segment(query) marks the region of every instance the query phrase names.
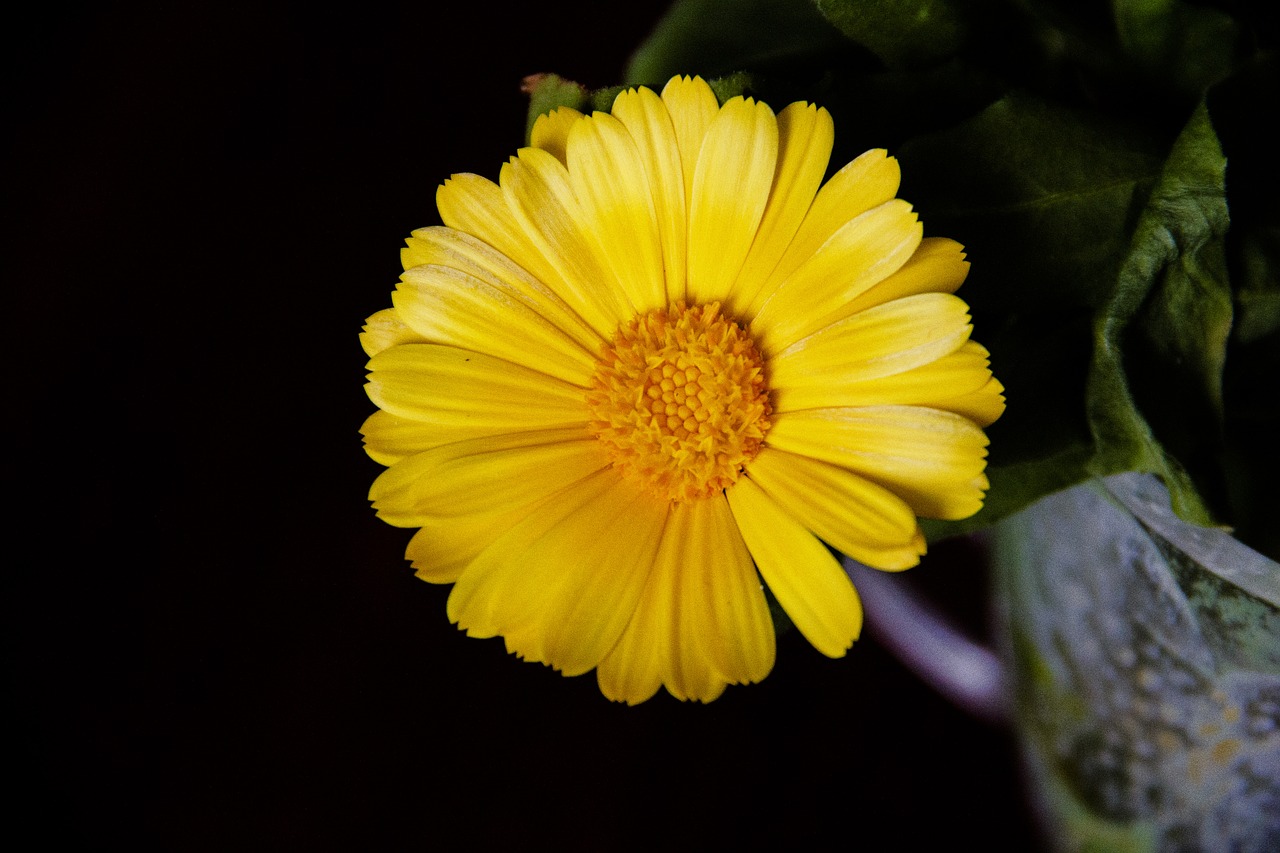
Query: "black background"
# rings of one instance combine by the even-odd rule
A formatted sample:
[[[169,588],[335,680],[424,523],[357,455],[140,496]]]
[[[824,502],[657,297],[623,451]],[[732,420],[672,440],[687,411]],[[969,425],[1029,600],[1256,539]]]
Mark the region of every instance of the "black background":
[[[572,680],[506,655],[500,640],[469,640],[446,620],[446,589],[415,581],[401,554],[410,534],[377,521],[364,496],[379,467],[364,456],[356,429],[370,411],[356,335],[365,317],[390,303],[403,236],[436,221],[434,188],[453,171],[475,171],[493,178],[524,132],[523,74],[552,70],[596,87],[619,82],[624,60],[659,15],[663,3],[599,4],[576,0],[548,5],[408,3],[358,11],[303,4],[61,4],[9,32],[5,204],[8,421],[19,429],[6,459],[10,546],[4,604],[9,685],[19,717],[10,737],[15,837],[34,832],[24,849],[370,849],[426,847],[598,850],[837,846],[925,850],[969,836],[983,849],[1032,846],[1011,736],[949,707],[867,637],[839,662],[823,658],[793,632],[782,638],[775,672],[760,686],[734,688],[705,708],[659,696],[636,709],[607,703],[590,675]],[[968,551],[946,550],[912,574],[980,622],[982,577]]]

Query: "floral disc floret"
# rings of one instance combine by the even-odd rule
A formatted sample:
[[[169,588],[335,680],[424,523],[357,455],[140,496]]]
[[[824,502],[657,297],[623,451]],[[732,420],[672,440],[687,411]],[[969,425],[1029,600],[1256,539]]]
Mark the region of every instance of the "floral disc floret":
[[[677,301],[668,308],[650,311],[621,326],[599,356],[588,401],[591,432],[603,443],[611,460],[623,475],[637,480],[658,497],[675,502],[705,498],[732,485],[758,452],[770,426],[771,409],[761,356],[748,334],[735,322],[721,314],[719,303],[689,306]]]

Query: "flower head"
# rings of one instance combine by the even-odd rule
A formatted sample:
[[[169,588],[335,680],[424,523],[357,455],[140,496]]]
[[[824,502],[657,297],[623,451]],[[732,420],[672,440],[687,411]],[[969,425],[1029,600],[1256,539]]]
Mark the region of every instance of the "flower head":
[[[406,551],[420,578],[453,585],[448,616],[473,637],[504,636],[508,650],[573,675],[596,669],[601,690],[612,699],[640,703],[662,687],[681,699],[712,700],[729,684],[760,681],[772,668],[776,641],[760,577],[805,637],[827,656],[842,656],[859,634],[862,618],[856,591],[827,545],[880,569],[914,566],[926,548],[916,517],[963,518],[980,508],[986,488],[984,427],[1000,415],[1004,401],[983,348],[971,340],[967,306],[952,294],[968,273],[960,244],[926,237],[909,204],[896,198],[899,167],[883,150],[867,151],[822,184],[834,137],[828,112],[799,102],[778,113],[748,97],[719,104],[702,79],[674,78],[659,95],[643,87],[619,94],[610,114],[560,110],[537,121],[531,143],[503,166],[498,184],[472,174],[454,175],[436,194],[443,226],[416,230],[403,251],[404,274],[389,308],[370,317],[361,340],[371,357],[368,392],[379,409],[363,427],[369,455],[388,467],[370,491],[377,514],[392,524],[420,528]]]

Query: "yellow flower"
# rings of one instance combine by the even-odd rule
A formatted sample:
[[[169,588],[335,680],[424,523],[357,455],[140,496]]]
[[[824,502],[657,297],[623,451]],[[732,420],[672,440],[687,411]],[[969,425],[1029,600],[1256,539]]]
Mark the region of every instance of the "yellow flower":
[[[378,515],[391,524],[420,528],[406,550],[420,578],[453,585],[447,615],[472,637],[503,636],[509,651],[573,675],[596,669],[601,690],[612,700],[641,703],[663,686],[678,698],[711,701],[729,684],[760,681],[774,665],[775,637],[760,577],[802,633],[821,653],[841,657],[858,636],[863,615],[854,588],[827,545],[879,569],[898,570],[916,564],[926,548],[916,517],[963,518],[980,509],[986,487],[984,427],[1003,411],[1002,388],[990,374],[986,350],[971,340],[967,305],[952,294],[968,273],[960,244],[926,237],[910,205],[898,199],[899,167],[882,149],[864,153],[822,184],[834,136],[828,112],[799,102],[777,114],[749,98],[718,102],[702,79],[674,78],[659,95],[642,87],[617,96],[611,115],[562,109],[536,122],[531,143],[503,166],[498,184],[472,174],[455,175],[438,189],[442,226],[416,230],[403,251],[404,272],[390,308],[370,317],[361,340],[371,357],[367,391],[379,410],[362,427],[369,455],[388,467],[370,490]]]

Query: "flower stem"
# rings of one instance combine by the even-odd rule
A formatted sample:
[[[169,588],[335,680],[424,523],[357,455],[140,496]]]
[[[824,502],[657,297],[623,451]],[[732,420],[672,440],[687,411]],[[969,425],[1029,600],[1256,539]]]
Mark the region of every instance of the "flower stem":
[[[1003,723],[1009,721],[1010,711],[1004,667],[995,652],[964,635],[933,606],[924,601],[898,578],[844,557],[843,564],[863,600],[869,631],[912,672],[955,705],[988,722]]]

